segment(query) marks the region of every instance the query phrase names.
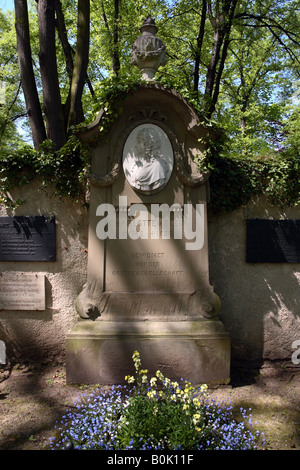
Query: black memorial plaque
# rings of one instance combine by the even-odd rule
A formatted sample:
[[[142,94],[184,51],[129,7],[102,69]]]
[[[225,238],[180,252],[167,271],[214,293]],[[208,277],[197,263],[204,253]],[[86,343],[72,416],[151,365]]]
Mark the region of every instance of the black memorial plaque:
[[[247,221],[246,261],[249,263],[300,263],[300,220],[273,220],[251,219]]]
[[[15,216],[13,217],[0,217],[0,261],[56,261],[56,229],[54,217],[38,216]]]

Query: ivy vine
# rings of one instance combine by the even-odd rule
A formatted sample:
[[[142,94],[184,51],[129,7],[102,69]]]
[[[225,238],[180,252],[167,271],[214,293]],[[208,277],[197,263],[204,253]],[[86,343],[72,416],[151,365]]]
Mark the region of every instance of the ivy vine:
[[[53,151],[53,146],[51,141],[45,141],[36,152],[30,145],[21,146],[19,149],[3,156],[0,161],[0,202],[4,203],[7,207],[15,208],[25,201],[12,199],[10,193],[13,188],[23,186],[33,181],[36,177],[40,177],[42,186],[45,191],[49,191],[51,187],[52,194],[61,199],[65,197],[78,198],[84,197],[87,180],[87,170],[89,163],[88,149],[84,147],[74,132],[70,137],[66,145],[57,152]]]
[[[255,195],[264,194],[270,204],[280,206],[294,206],[300,203],[300,156],[281,153],[277,156],[261,158],[246,157],[232,158],[224,135],[214,142],[208,142],[208,150],[203,158],[197,160],[199,170],[210,170],[211,209],[217,212],[228,212],[236,209],[245,204]],[[58,151],[53,151],[52,141],[45,141],[41,147],[36,151],[30,145],[25,145],[14,151],[1,157],[0,164],[0,201],[7,206],[14,207],[23,201],[11,201],[10,192],[14,187],[28,184],[38,175],[41,179],[43,188],[47,190],[54,187],[54,195],[60,198],[69,197],[75,199],[84,199],[87,189],[90,160],[90,147],[93,143],[86,144],[80,140],[79,136],[87,124],[83,124],[73,128],[67,143]],[[139,81],[118,81],[110,79],[106,84],[97,106],[104,110],[99,130],[104,139],[107,131],[122,111],[122,102],[128,94],[133,92],[145,82]],[[209,126],[215,125],[211,120],[204,125]]]
[[[255,158],[256,157],[243,156],[239,158],[230,156],[229,150],[224,150],[224,145],[219,142],[213,142],[209,147],[208,155],[206,156],[204,164],[210,171],[210,180],[211,208],[215,213],[230,212],[248,203],[252,197],[259,195],[264,195],[268,204],[272,206],[282,207],[293,207],[300,204],[300,156],[282,152],[278,155]],[[201,170],[201,163],[199,167]]]

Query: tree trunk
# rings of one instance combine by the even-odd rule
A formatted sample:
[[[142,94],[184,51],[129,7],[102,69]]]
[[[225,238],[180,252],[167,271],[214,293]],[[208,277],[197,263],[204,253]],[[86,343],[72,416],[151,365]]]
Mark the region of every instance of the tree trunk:
[[[62,108],[59,85],[56,58],[55,29],[55,6],[53,0],[38,0],[37,8],[39,23],[39,39],[40,47],[39,54],[40,66],[43,90],[43,106],[46,120],[47,136],[54,144],[54,149],[57,150],[63,146],[66,141],[65,129]]]
[[[119,0],[114,0],[114,20],[113,41],[113,56],[112,65],[113,71],[116,76],[118,76],[120,68],[119,47],[119,27],[118,23],[119,19]]]
[[[73,51],[71,45],[69,44],[63,11],[62,9],[61,0],[55,0],[56,22],[56,27],[60,41],[64,54],[66,65],[66,69],[69,79],[69,91],[68,96],[66,102],[62,104],[63,112],[65,127],[65,131],[67,134],[67,129],[70,110],[71,90],[71,85],[74,65],[73,60]]]
[[[78,16],[77,39],[76,48],[73,71],[70,94],[70,109],[68,123],[68,128],[72,125],[82,122],[84,118],[82,108],[82,94],[87,75],[87,70],[89,58],[89,48],[90,26],[90,0],[78,0]]]
[[[69,43],[67,34],[67,30],[65,24],[64,16],[61,3],[61,0],[55,0],[56,21],[56,25],[59,37],[63,50],[66,63],[66,69],[68,76],[71,82],[73,71],[73,60],[72,49]]]
[[[205,30],[206,15],[207,5],[206,0],[202,0],[202,6],[201,19],[198,37],[197,38],[197,47],[195,56],[194,73],[194,84],[193,89],[197,96],[198,98],[199,78],[199,71],[201,55],[202,46]]]
[[[113,27],[113,31],[111,32],[106,14],[103,1],[101,3],[103,19],[109,38],[112,43],[111,50],[112,50],[111,55],[112,70],[115,76],[118,76],[120,68],[119,47],[119,28],[118,24],[119,18],[119,12],[120,0],[114,0],[114,14]]]
[[[226,58],[230,41],[230,36],[232,25],[235,9],[237,4],[237,0],[233,0],[231,3],[228,14],[228,19],[225,26],[225,33],[223,43],[222,52],[215,81],[215,85],[212,100],[210,111],[211,115],[215,109],[216,104],[218,99],[221,80],[222,75],[224,68]]]
[[[214,33],[214,41],[212,53],[206,77],[205,96],[205,107],[210,110],[212,103],[212,98],[214,87],[217,67],[220,57],[221,49],[225,33],[224,27],[223,23],[216,22]]]
[[[211,2],[209,2],[209,7],[208,9],[211,23],[214,30],[214,43],[211,58],[206,77],[206,83],[204,101],[204,109],[208,117],[211,117],[218,99],[220,83],[228,50],[230,34],[235,10],[237,2],[237,0],[224,0],[222,7],[222,11],[217,11],[214,19],[211,9]]]
[[[33,70],[31,48],[30,42],[27,0],[14,0],[15,10],[15,24],[17,40],[17,48],[22,88],[24,93],[25,101],[35,149],[46,139],[46,134],[41,107],[39,99]]]

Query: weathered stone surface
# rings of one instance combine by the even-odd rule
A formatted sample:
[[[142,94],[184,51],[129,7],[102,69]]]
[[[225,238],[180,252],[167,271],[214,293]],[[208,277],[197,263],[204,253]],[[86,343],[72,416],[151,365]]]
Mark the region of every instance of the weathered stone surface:
[[[79,321],[67,336],[66,346],[67,382],[73,383],[121,384],[125,382],[125,376],[133,372],[132,354],[136,349],[140,352],[143,368],[149,369],[149,374],[155,375],[156,370],[160,370],[165,376],[175,380],[185,379],[197,383],[224,383],[228,381],[230,374],[230,346],[227,333],[222,323],[218,321],[131,321],[123,322],[111,321],[103,322]]]
[[[10,273],[0,273],[0,310],[13,310],[17,311],[32,310],[46,310],[45,280],[45,276],[38,274],[21,273],[17,272],[12,272]]]
[[[120,293],[139,292],[141,300],[146,293],[171,293],[178,297],[179,293],[202,298],[198,305],[198,316],[202,313],[201,302],[204,303],[205,317],[210,310],[212,317],[218,314],[218,302],[209,283],[206,207],[207,203],[207,175],[198,173],[194,159],[204,148],[197,140],[208,132],[199,124],[199,120],[193,109],[175,92],[154,85],[141,88],[124,100],[122,114],[113,125],[105,139],[99,142],[92,154],[89,236],[89,252],[87,285],[77,301],[78,314],[82,317],[100,318],[109,292],[111,299]],[[135,190],[126,177],[122,165],[123,150],[128,137],[134,129],[145,124],[159,127],[170,141],[174,156],[173,170],[167,183],[158,191],[154,191],[147,194]],[[164,238],[160,230],[158,239],[152,237],[151,214],[154,206],[159,207],[163,204],[170,208],[174,205],[181,210],[182,221],[185,213],[185,204],[190,207],[195,220],[197,203],[203,210],[198,234],[199,249],[186,249],[189,240],[184,235],[180,240],[173,237]],[[138,217],[141,224],[149,229],[147,238],[132,239],[126,232],[123,238],[119,237],[120,224],[124,221],[121,211],[120,198],[125,200],[125,218],[129,210],[136,205],[142,205],[143,213]],[[107,203],[115,209],[117,238],[101,240],[96,236],[101,218],[97,214],[97,209]],[[101,114],[97,121],[88,128],[84,138],[92,140],[97,138],[97,130],[101,122]],[[168,295],[168,302],[172,310],[172,296]],[[171,231],[174,230],[175,221],[171,219]],[[127,217],[127,224],[135,217]],[[168,308],[161,306],[162,311]],[[187,315],[184,308],[183,315]],[[126,310],[123,315],[128,316]]]
[[[15,200],[25,200],[13,211],[2,204],[0,208],[0,216],[10,215],[23,216],[30,214],[48,214],[55,216],[56,224],[56,261],[52,262],[43,261],[37,262],[24,261],[20,262],[8,261],[0,263],[0,271],[4,274],[9,274],[13,276],[22,274],[43,277],[45,282],[45,309],[32,311],[30,306],[23,310],[0,310],[0,340],[4,341],[6,345],[7,362],[46,363],[63,363],[65,356],[65,336],[75,319],[74,300],[81,290],[86,279],[87,261],[87,229],[88,225],[87,212],[80,201],[75,201],[67,198],[61,200],[53,195],[55,188],[49,184],[47,193],[43,188],[40,181],[37,177],[27,185],[22,185],[11,190],[11,197]]]
[[[142,36],[137,39],[133,45],[131,63],[139,68],[142,73],[142,77],[146,80],[153,80],[156,72],[161,65],[165,65],[166,61],[165,47],[163,43],[156,35],[158,29],[155,24],[155,20],[148,16],[144,21],[140,29]]]
[[[177,378],[182,376],[197,382],[223,382],[229,379],[230,357],[230,339],[219,319],[220,300],[209,281],[207,218],[207,174],[200,174],[193,160],[206,148],[198,140],[209,132],[201,125],[195,111],[176,93],[154,85],[148,85],[127,96],[122,104],[123,112],[110,128],[104,140],[99,140],[92,153],[87,283],[77,298],[76,307],[80,319],[66,336],[67,378],[73,382],[117,383],[123,381],[127,369],[131,367],[131,356],[135,349],[140,351],[149,370],[164,367],[166,374]],[[104,115],[100,112],[99,117],[88,129],[83,138],[93,141],[97,140],[98,130]],[[147,169],[142,178],[146,186],[137,188],[136,182],[145,158]],[[168,167],[167,177],[155,166],[159,159]],[[156,185],[154,180],[156,175],[164,180]],[[140,129],[146,132],[138,138]]]

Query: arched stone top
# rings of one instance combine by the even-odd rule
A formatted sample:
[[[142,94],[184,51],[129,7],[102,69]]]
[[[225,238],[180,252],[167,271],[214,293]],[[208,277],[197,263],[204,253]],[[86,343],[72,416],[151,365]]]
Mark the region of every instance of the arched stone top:
[[[174,108],[181,116],[183,121],[185,121],[187,125],[187,130],[198,135],[203,135],[204,126],[200,124],[200,117],[197,113],[192,105],[178,92],[174,89],[166,88],[156,83],[150,83],[137,87],[134,91],[130,92],[124,100],[122,100],[122,107],[126,108],[126,103],[131,104],[131,101],[135,99],[140,103],[140,96],[145,106],[149,103],[153,103],[153,99],[159,101],[166,100],[166,104],[172,108]],[[85,132],[85,136],[88,138],[93,134],[98,131],[102,121],[105,116],[105,110],[102,108],[92,123],[88,125]],[[144,111],[138,110],[137,115]],[[210,129],[205,131],[211,133]]]
[[[105,117],[105,110],[101,109],[94,122],[89,125],[82,136],[83,139],[94,143],[100,147],[102,141],[111,142],[105,156],[101,151],[101,158],[106,158],[109,162],[108,170],[105,174],[99,172],[96,165],[92,165],[90,180],[92,184],[102,187],[112,185],[118,178],[122,169],[122,152],[127,138],[136,126],[146,124],[158,125],[168,136],[172,144],[174,155],[174,167],[182,184],[189,186],[195,186],[205,183],[209,177],[208,173],[201,173],[194,167],[192,160],[193,154],[201,154],[205,148],[205,140],[213,137],[212,130],[204,127],[194,108],[175,90],[166,88],[157,84],[150,83],[139,87],[127,95],[124,99],[119,101],[122,111],[103,136],[100,131]]]

